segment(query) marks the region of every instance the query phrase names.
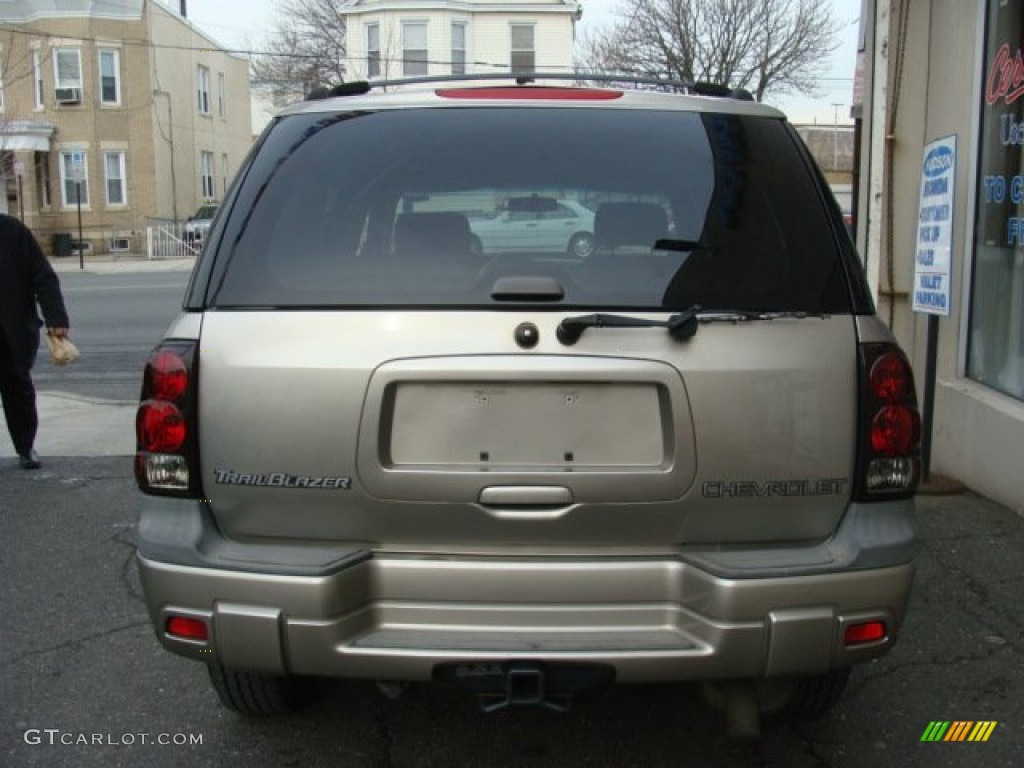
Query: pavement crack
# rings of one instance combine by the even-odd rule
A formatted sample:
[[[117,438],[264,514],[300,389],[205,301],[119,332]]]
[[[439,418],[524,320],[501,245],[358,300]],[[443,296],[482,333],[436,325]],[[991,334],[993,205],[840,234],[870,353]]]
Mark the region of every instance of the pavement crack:
[[[69,640],[49,647],[36,649],[20,654],[6,661],[0,661],[0,671],[17,665],[31,658],[67,650],[76,650],[87,643],[104,638],[129,630],[150,626],[150,619],[146,619],[125,624],[82,637]]]
[[[111,539],[116,545],[129,548],[120,567],[120,577],[121,585],[130,597],[144,605],[144,597],[134,578],[136,574],[136,561],[137,543],[135,537],[135,525],[129,525],[115,532]]]

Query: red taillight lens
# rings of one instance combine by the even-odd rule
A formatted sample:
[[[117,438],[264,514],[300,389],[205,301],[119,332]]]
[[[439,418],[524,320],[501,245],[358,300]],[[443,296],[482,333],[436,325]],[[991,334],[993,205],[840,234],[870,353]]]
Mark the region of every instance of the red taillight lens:
[[[180,449],[184,443],[187,435],[187,426],[181,411],[173,403],[157,400],[150,400],[141,404],[137,417],[137,435],[140,450],[155,453],[171,453]]]
[[[168,619],[166,623],[166,633],[173,636],[186,639],[204,641],[208,640],[208,630],[205,622],[199,619],[187,617],[175,616]]]
[[[920,419],[916,410],[904,405],[886,406],[877,411],[872,422],[870,430],[870,439],[872,450],[881,456],[892,457],[907,454],[916,448],[919,439],[920,427]]]
[[[883,402],[892,402],[904,399],[907,395],[911,377],[907,363],[898,355],[894,353],[886,353],[879,357],[872,366],[869,376],[870,387],[873,396]]]
[[[921,422],[911,368],[900,348],[891,342],[863,343],[860,348],[861,359],[860,436],[855,498],[860,501],[902,498],[910,497],[916,488],[919,475],[919,446],[921,434]]]
[[[188,370],[185,362],[177,352],[165,349],[157,351],[149,361],[150,373],[150,397],[157,400],[163,400],[174,401],[181,397],[186,391],[188,384]]]
[[[150,356],[144,372],[141,401],[136,418],[137,450],[135,469],[137,483],[144,493],[201,498],[198,468],[198,450],[195,433],[195,411],[197,392],[196,370],[198,365],[197,342],[189,340],[166,340]]]
[[[886,627],[884,622],[880,621],[871,621],[866,623],[853,624],[847,627],[844,633],[844,645],[848,646],[880,641],[886,637]]]

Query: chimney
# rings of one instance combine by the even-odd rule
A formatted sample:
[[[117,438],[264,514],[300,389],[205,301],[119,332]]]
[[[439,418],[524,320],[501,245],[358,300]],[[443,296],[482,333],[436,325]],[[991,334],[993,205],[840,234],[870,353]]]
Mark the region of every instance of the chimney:
[[[180,14],[183,18],[187,18],[187,0],[180,0]]]

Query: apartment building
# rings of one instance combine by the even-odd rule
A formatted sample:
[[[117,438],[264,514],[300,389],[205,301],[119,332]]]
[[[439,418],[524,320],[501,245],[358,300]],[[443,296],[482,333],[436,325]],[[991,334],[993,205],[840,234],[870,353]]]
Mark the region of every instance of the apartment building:
[[[69,238],[81,238],[92,251],[141,250],[146,226],[153,219],[184,219],[206,201],[220,199],[252,143],[247,59],[229,53],[187,20],[184,0],[173,9],[153,0],[1,0],[0,11],[0,210],[23,218],[44,247],[65,256]]]
[[[524,2],[497,0],[468,0],[461,2],[442,0],[354,0],[338,9],[347,21],[348,80],[393,79],[407,77],[533,71],[572,72],[576,23],[583,13],[580,4],[569,0],[535,0]]]

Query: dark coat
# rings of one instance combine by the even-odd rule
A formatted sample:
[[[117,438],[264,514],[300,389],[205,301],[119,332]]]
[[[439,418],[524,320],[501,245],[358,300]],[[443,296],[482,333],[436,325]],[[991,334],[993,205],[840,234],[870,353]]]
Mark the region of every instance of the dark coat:
[[[39,347],[41,322],[37,309],[37,303],[49,328],[69,327],[69,320],[61,292],[58,278],[29,229],[15,218],[0,214],[0,327],[16,365],[22,370],[31,370]]]

